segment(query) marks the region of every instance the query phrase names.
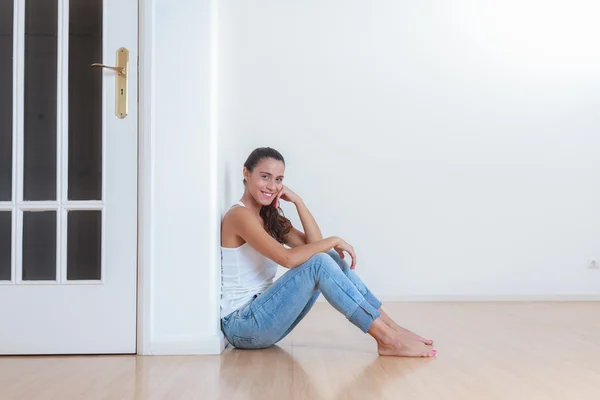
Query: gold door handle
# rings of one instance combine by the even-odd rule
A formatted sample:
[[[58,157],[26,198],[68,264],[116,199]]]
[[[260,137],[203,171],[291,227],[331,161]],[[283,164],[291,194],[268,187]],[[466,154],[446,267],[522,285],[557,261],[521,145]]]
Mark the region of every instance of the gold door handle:
[[[115,113],[118,118],[123,119],[128,115],[127,86],[129,54],[128,49],[122,47],[116,51],[116,67],[109,66],[99,63],[94,63],[90,65],[93,67],[97,67],[106,68],[114,71],[117,73],[115,85],[115,96],[116,94]]]
[[[107,66],[103,64],[98,63],[94,63],[90,65],[93,67],[100,67],[109,69],[115,71],[119,76],[126,77],[126,71],[124,67],[115,67]]]

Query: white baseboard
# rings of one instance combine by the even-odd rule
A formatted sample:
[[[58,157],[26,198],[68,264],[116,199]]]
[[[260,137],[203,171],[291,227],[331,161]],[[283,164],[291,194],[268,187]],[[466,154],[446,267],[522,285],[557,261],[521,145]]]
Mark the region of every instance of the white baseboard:
[[[600,301],[600,294],[546,294],[524,295],[504,295],[499,295],[383,295],[377,297],[383,302],[595,302]],[[319,296],[318,302],[326,302],[323,296]]]
[[[592,301],[600,301],[600,295],[596,294],[537,294],[533,295],[387,295],[380,298],[382,302],[438,302],[569,302]]]
[[[149,351],[142,355],[218,355],[222,353],[226,344],[223,333],[201,337],[189,335],[178,335],[164,336],[151,341]]]

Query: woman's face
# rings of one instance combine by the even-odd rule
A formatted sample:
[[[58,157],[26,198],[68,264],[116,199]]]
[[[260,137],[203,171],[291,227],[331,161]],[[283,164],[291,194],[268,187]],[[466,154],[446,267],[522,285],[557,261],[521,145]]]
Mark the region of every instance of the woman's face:
[[[274,199],[276,194],[282,189],[285,167],[283,162],[270,158],[266,158],[259,161],[251,174],[245,167],[243,171],[247,189],[257,202],[264,206],[271,204]]]

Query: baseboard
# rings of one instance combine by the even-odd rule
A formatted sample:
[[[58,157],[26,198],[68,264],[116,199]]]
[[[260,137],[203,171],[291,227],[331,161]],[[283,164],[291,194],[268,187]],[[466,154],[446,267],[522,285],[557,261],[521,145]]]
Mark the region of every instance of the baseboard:
[[[383,302],[595,302],[600,301],[600,294],[546,294],[524,295],[505,295],[502,294],[498,295],[382,295],[377,297]],[[323,296],[319,296],[318,302],[326,302]]]
[[[143,355],[218,355],[222,353],[226,345],[225,338],[221,332],[217,335],[213,335],[200,337],[189,335],[174,335],[161,337],[151,341],[149,352]]]
[[[549,302],[600,301],[600,295],[596,294],[545,294],[523,295],[519,294],[515,295],[506,294],[508,295],[499,294],[501,295],[386,295],[379,298],[383,302],[403,301],[406,302]]]

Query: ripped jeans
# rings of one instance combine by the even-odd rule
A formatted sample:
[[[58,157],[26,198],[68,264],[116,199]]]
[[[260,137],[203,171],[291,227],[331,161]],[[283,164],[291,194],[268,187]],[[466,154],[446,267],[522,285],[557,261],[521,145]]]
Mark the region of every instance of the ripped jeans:
[[[382,304],[339,256],[335,249],[325,253],[318,253],[302,264],[289,270],[271,285],[264,293],[255,296],[249,304],[235,311],[222,319],[222,329],[229,342],[236,348],[247,349],[260,349],[270,347],[288,335],[310,310],[321,292],[332,306],[345,316],[353,324],[366,333],[375,319],[381,315],[378,309]]]

